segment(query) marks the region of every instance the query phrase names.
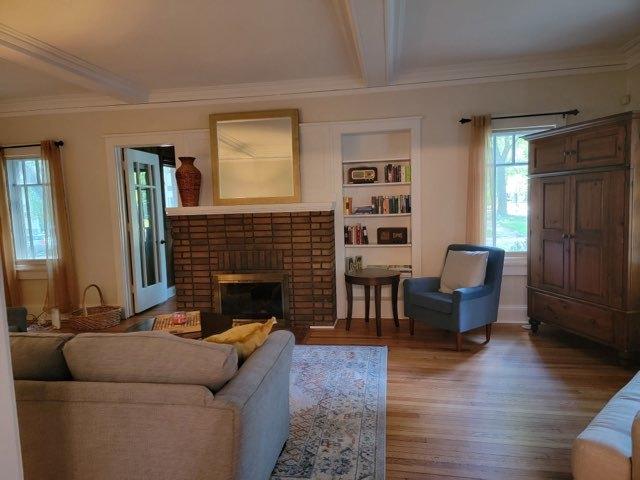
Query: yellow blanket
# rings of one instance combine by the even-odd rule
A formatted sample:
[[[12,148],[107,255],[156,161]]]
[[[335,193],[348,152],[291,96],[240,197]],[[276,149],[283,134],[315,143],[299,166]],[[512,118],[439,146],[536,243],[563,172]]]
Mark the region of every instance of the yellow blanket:
[[[237,326],[219,334],[213,335],[206,338],[205,341],[214,343],[227,344],[231,344],[236,348],[240,362],[245,359],[264,343],[273,327],[277,322],[274,316],[272,318],[264,323],[256,322]]]

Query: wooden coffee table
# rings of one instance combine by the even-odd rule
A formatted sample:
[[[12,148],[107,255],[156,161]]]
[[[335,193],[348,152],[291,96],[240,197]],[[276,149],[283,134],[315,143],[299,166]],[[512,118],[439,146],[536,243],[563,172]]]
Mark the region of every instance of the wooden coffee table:
[[[200,311],[200,317],[201,331],[182,334],[180,336],[187,338],[205,338],[225,331],[231,328],[233,323],[233,317],[229,315],[225,315],[206,311]],[[156,318],[150,317],[134,324],[126,330],[126,332],[147,331],[152,331]]]
[[[399,327],[398,313],[397,308],[399,280],[400,280],[400,273],[392,270],[377,268],[363,268],[365,269],[345,273],[345,277],[348,305],[348,309],[346,323],[346,331],[350,329],[353,305],[353,285],[363,285],[365,296],[365,322],[369,322],[370,292],[370,287],[374,286],[375,302],[376,332],[378,337],[382,336],[381,329],[381,290],[383,285],[391,285],[393,315],[396,328]]]

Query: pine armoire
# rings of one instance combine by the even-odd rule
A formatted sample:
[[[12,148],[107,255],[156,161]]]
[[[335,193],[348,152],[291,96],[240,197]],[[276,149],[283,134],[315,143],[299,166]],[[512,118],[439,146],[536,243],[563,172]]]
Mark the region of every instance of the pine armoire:
[[[552,324],[617,349],[623,359],[640,350],[640,112],[628,112],[529,135],[529,176],[528,314],[533,333],[537,331],[541,322]]]

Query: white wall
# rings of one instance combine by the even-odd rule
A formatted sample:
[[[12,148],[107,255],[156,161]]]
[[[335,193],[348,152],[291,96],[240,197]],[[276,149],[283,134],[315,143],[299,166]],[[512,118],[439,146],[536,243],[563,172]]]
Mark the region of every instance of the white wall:
[[[6,327],[7,323],[2,272],[2,265],[0,265],[0,433],[0,479],[5,480],[18,480],[23,478],[15,398],[9,343],[8,329]]]
[[[302,122],[344,121],[419,115],[423,117],[421,137],[422,233],[422,274],[439,274],[446,245],[465,240],[467,151],[469,128],[456,122],[463,115],[486,113],[524,113],[578,108],[582,113],[571,122],[621,112],[620,99],[629,88],[627,71],[431,88],[387,90],[368,93],[333,94],[321,96],[299,96],[266,101],[244,101],[202,105],[178,105],[148,108],[119,108],[103,111],[62,113],[0,118],[0,144],[31,142],[46,138],[59,138],[65,141],[64,162],[74,245],[80,286],[95,282],[102,287],[108,302],[116,299],[116,278],[113,256],[117,249],[112,232],[115,227],[104,217],[109,208],[104,136],[109,134],[204,129],[208,127],[208,115],[212,113],[282,108],[299,108]],[[302,153],[302,197],[321,200],[323,176],[328,174],[318,157]],[[504,282],[503,305],[522,309],[526,299],[523,277],[509,277]],[[199,164],[205,176],[211,175],[202,157]],[[195,157],[208,156],[208,151],[193,151]],[[197,148],[202,150],[205,141],[197,141]],[[205,186],[203,196],[210,195],[210,189]],[[306,145],[305,151],[313,151],[313,145]]]

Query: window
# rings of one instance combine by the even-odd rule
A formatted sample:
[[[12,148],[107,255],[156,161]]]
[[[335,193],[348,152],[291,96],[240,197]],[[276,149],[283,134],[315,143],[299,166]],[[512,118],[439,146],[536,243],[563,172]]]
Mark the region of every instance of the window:
[[[488,166],[486,186],[487,209],[486,214],[486,244],[501,248],[510,253],[527,252],[528,186],[528,142],[521,137],[544,129],[540,128],[529,128],[527,129],[495,130],[492,134],[490,144],[492,161]]]
[[[46,233],[45,198],[46,186],[42,160],[38,158],[16,158],[7,160],[7,176],[12,225],[12,232],[16,261],[46,260]]]

